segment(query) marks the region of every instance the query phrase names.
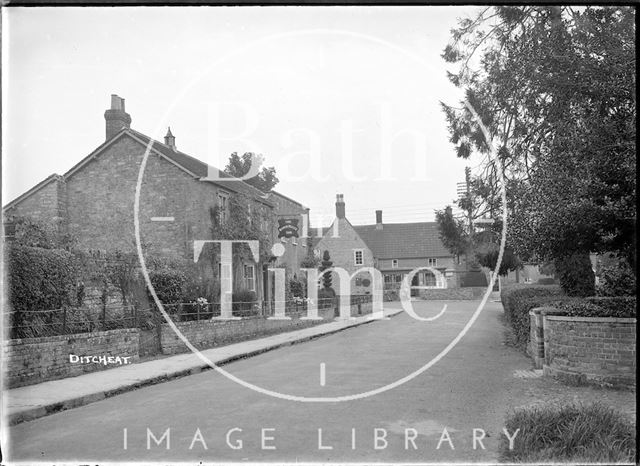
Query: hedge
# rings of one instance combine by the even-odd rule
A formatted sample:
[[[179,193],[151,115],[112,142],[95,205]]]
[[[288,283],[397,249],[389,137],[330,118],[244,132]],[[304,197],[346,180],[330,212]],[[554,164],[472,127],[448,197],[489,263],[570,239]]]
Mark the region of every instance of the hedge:
[[[579,317],[605,317],[632,318],[636,318],[636,297],[628,297],[590,297],[572,302],[565,303],[560,306],[560,311],[565,315]]]
[[[65,305],[71,304],[75,300],[76,280],[76,270],[73,256],[70,252],[60,249],[48,249],[14,244],[7,247],[8,285],[8,292],[11,309],[16,312],[58,309]]]
[[[523,350],[526,348],[529,338],[530,327],[529,316],[529,311],[535,307],[550,306],[555,307],[564,301],[574,299],[563,295],[562,291],[559,286],[550,285],[544,286],[534,286],[528,285],[525,287],[517,287],[503,288],[501,298],[507,322],[512,328],[515,334],[516,346]]]
[[[517,348],[525,350],[529,339],[530,325],[529,310],[539,307],[553,307],[558,309],[558,314],[579,317],[636,317],[636,297],[591,297],[583,298],[566,296],[558,286],[529,286],[523,287],[512,287],[503,289],[501,298],[507,321],[514,331]]]

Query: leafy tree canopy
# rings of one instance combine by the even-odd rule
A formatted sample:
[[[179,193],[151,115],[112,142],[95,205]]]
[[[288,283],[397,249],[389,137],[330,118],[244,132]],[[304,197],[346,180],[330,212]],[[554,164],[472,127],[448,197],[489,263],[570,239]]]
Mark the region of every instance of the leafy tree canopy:
[[[252,167],[256,170],[256,168],[261,168],[256,176],[243,181],[266,193],[271,191],[279,181],[276,175],[276,171],[274,167],[263,167],[264,157],[260,154],[255,154],[251,152],[246,152],[240,157],[237,152],[233,152],[230,156],[229,161],[225,168],[225,172],[236,177],[241,177],[249,173]]]
[[[475,19],[463,19],[453,33],[442,57],[456,69],[447,75],[453,83],[464,90],[466,99],[487,129],[498,159],[490,158],[489,145],[475,116],[464,103],[457,107],[442,104],[457,157],[468,158],[474,153],[482,159],[479,186],[487,185],[489,189],[476,191],[492,208],[501,169],[506,181],[509,217],[509,243],[520,257],[534,256],[540,259],[554,259],[580,253],[617,251],[635,265],[635,42],[634,11],[631,7],[505,6],[485,8]]]

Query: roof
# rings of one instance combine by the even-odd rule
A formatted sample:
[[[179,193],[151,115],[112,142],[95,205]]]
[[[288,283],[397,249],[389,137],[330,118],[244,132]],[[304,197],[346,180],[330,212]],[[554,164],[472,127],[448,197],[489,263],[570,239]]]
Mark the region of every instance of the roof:
[[[372,251],[375,259],[392,259],[438,257],[447,257],[452,255],[444,246],[440,238],[437,222],[421,222],[419,223],[400,223],[384,224],[381,230],[376,229],[376,225],[367,225],[353,226],[356,231]]]
[[[228,174],[221,170],[216,169],[219,179],[212,180],[206,178],[209,174],[209,165],[191,156],[153,139],[139,132],[132,129],[125,129],[124,132],[130,132],[138,138],[142,140],[145,145],[151,144],[151,148],[173,162],[180,167],[185,169],[203,181],[207,181],[229,190],[257,198],[262,202],[268,205],[273,205],[267,200],[268,195],[256,188],[243,181]]]
[[[50,182],[58,180],[62,178],[59,174],[52,174],[34,186],[30,189],[13,200],[3,207],[3,211],[9,209],[24,199],[50,183]]]

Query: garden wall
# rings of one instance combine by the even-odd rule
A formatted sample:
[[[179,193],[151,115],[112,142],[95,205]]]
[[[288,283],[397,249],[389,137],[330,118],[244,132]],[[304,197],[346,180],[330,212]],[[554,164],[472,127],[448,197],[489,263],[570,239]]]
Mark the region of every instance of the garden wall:
[[[466,287],[462,288],[427,289],[419,289],[419,297],[428,300],[471,300],[480,299],[486,291],[487,287]]]
[[[603,385],[626,386],[635,386],[636,370],[636,318],[586,317],[571,317],[560,315],[547,315],[548,311],[544,310],[539,313],[543,316],[544,360],[543,367],[545,375],[549,375],[575,382],[588,382]]]
[[[286,313],[292,320],[271,320],[263,316],[245,317],[239,320],[205,320],[186,322],[176,322],[178,329],[197,349],[204,349],[222,346],[229,344],[258,338],[270,335],[297,330],[331,322],[338,311],[333,307],[325,309],[319,309],[318,314],[324,320],[302,320],[301,317],[307,316],[306,312]],[[161,346],[163,354],[174,354],[188,351],[187,347],[167,323],[161,325]],[[360,305],[360,314],[362,315],[370,313],[373,305],[369,302]],[[351,316],[359,316],[358,305],[351,305]]]
[[[3,345],[3,357],[5,368],[5,380],[7,388],[11,388],[56,379],[80,375],[85,373],[117,367],[125,363],[124,357],[128,357],[128,364],[138,360],[139,335],[138,329],[119,329],[92,333],[62,335],[48,337],[7,340]],[[83,356],[101,356],[114,358],[106,361],[84,363],[78,362],[70,362],[70,355]],[[115,358],[120,356],[120,364]]]

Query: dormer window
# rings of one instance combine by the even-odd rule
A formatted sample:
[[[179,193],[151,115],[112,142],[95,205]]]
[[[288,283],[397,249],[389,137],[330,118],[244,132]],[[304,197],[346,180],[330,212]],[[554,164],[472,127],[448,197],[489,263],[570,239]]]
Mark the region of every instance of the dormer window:
[[[396,259],[392,259],[392,263],[391,264],[392,268],[398,268],[398,260]]]

